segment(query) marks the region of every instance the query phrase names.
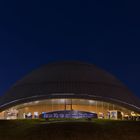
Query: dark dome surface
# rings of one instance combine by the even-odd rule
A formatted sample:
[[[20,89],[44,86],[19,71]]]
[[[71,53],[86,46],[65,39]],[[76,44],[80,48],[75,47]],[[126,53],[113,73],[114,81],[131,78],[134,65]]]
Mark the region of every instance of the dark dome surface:
[[[51,63],[44,66],[32,72],[19,81],[2,97],[1,96],[0,104],[0,108],[3,109],[10,107],[17,104],[31,101],[35,100],[53,98],[81,98],[94,99],[112,102],[125,106],[131,109],[133,109],[139,112],[140,110],[140,104],[139,99],[138,99],[117,79],[112,75],[105,71],[99,68],[92,64],[83,63],[79,62],[59,62],[57,63]]]

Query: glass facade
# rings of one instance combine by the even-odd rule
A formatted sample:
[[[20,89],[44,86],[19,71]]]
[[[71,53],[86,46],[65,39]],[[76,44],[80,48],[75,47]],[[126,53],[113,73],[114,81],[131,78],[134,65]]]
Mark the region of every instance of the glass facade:
[[[16,119],[35,118],[39,118],[41,114],[48,112],[58,111],[67,110],[73,110],[90,112],[97,113],[98,117],[98,118],[113,119],[122,119],[126,117],[132,116],[132,114],[135,115],[139,115],[137,114],[131,110],[125,108],[118,105],[106,102],[94,100],[80,99],[48,99],[46,100],[35,101],[18,105],[8,109],[0,113],[0,117],[6,119]]]

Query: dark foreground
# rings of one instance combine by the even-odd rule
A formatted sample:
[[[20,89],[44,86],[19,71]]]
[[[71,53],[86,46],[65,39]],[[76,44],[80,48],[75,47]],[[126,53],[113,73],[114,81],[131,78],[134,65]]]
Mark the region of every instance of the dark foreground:
[[[96,120],[88,122],[89,121],[73,122],[62,122],[46,123],[46,121],[40,120],[26,120],[6,121],[2,121],[1,119],[0,124],[0,140],[140,140],[140,122],[124,121],[116,121],[100,120]]]

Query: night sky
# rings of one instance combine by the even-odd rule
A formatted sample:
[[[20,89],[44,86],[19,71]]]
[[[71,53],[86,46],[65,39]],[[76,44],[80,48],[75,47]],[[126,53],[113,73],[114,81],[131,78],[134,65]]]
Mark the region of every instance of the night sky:
[[[4,94],[8,89],[11,86],[18,80],[31,71],[41,66],[50,62],[65,60],[78,60],[86,62],[93,63],[118,77],[125,84],[138,96],[140,97],[140,7],[140,2],[129,0],[118,0],[114,1],[98,0],[83,1],[77,0],[72,1],[46,0],[42,1],[40,0],[26,1],[16,0],[18,1],[10,0],[1,0],[0,3],[0,95]]]

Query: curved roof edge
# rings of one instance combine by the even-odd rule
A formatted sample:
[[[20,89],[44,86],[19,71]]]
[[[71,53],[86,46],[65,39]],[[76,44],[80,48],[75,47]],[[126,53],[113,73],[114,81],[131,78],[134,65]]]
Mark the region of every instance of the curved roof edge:
[[[107,102],[114,104],[120,105],[121,106],[137,112],[140,113],[140,108],[132,104],[130,104],[126,102],[116,99],[112,98],[99,96],[93,95],[88,95],[82,94],[76,95],[73,93],[68,93],[64,95],[65,94],[57,93],[53,93],[55,94],[45,95],[38,95],[24,98],[18,99],[2,105],[0,107],[0,111],[4,111],[4,110],[14,106],[19,105],[21,104],[30,102],[40,100],[51,99],[66,98],[81,99],[97,100]]]
[[[138,112],[140,112],[140,104],[139,99],[136,98],[127,88],[124,84],[113,75],[107,72],[103,69],[96,67],[96,65],[84,62],[76,61],[60,61],[58,62],[48,63],[48,64],[41,67],[33,71],[27,75],[22,79],[15,83],[15,85],[9,89],[9,90],[5,95],[0,97],[0,110],[3,110],[19,104],[37,100],[39,100],[57,98],[75,98],[92,99],[101,100],[113,103],[115,103],[134,110]],[[71,92],[75,94],[67,94],[67,92]],[[58,94],[63,92],[63,95]],[[57,94],[52,94],[55,93],[58,92]]]

